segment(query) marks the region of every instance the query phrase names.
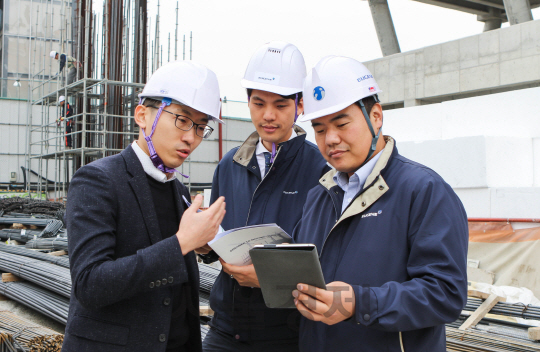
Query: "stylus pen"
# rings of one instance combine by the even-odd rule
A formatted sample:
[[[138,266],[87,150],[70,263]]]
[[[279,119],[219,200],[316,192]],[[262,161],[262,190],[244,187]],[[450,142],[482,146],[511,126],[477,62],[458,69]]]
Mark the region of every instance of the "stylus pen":
[[[191,203],[188,201],[184,195],[182,195],[182,197],[184,201],[187,205],[189,207],[191,207]],[[218,233],[218,234],[222,232],[224,232],[224,230],[221,226],[220,224],[219,229],[217,233]],[[201,212],[203,211],[199,209],[198,208],[197,213]]]

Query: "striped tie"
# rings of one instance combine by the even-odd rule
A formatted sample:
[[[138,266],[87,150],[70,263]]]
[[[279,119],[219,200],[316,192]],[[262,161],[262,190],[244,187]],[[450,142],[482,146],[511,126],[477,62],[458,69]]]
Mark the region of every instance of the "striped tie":
[[[271,165],[270,161],[271,159],[271,153],[269,152],[264,152],[265,162],[265,175],[270,171]]]

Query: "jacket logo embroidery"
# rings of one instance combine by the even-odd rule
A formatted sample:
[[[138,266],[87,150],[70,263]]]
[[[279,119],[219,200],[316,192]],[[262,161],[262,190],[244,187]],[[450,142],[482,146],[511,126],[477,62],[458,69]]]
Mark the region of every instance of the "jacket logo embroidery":
[[[283,191],[283,194],[286,194],[291,195],[298,194],[298,191],[294,191],[290,192],[286,191]]]
[[[382,214],[382,210],[380,210],[377,212],[363,214],[361,218],[371,217],[375,217],[381,214]]]

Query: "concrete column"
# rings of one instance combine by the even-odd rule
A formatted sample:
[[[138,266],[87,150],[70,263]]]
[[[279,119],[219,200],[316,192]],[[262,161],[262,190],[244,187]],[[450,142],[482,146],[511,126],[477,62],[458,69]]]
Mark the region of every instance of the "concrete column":
[[[383,56],[387,56],[393,54],[400,53],[400,49],[392,19],[387,1],[388,0],[368,0],[378,38]]]
[[[489,14],[484,21],[485,25],[483,31],[486,32],[492,30],[501,28],[502,20],[501,14],[501,10],[500,9],[492,8],[493,7],[489,8]]]
[[[533,20],[531,9],[530,5],[529,0],[503,0],[505,8],[506,14],[511,25],[513,25]]]

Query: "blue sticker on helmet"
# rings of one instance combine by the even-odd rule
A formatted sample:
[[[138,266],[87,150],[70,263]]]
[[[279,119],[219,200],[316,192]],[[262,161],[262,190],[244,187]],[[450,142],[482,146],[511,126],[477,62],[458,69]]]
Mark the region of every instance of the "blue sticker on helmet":
[[[325,90],[323,87],[319,86],[318,86],[314,88],[313,93],[313,97],[318,101],[322,100],[324,98],[325,94]]]

